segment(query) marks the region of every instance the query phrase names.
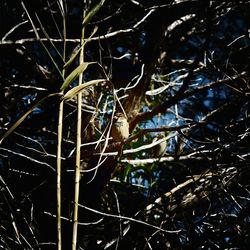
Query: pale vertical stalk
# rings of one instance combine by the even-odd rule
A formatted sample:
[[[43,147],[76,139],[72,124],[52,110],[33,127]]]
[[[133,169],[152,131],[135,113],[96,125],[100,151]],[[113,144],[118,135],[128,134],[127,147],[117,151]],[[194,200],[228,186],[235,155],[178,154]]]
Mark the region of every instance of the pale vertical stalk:
[[[63,101],[61,101],[60,104],[59,108],[58,127],[58,136],[57,155],[57,249],[60,250],[62,249],[62,245],[61,228],[61,151],[62,137],[63,117]]]
[[[58,128],[58,136],[57,157],[57,249],[60,250],[62,249],[62,236],[61,217],[61,157],[62,147],[61,149],[62,144],[62,140],[63,122],[63,117],[64,103],[65,102],[61,101],[59,107]],[[66,16],[65,9],[63,5],[63,2],[61,2],[62,11],[63,17],[63,45],[63,59],[65,63],[66,53]],[[63,69],[62,74],[63,78],[65,75],[65,69]]]
[[[78,221],[78,207],[79,197],[80,177],[80,171],[81,145],[81,137],[82,117],[82,113],[81,109],[82,103],[82,95],[81,91],[78,95],[78,100],[77,98],[78,103],[77,110],[77,134],[76,155],[76,159],[75,180],[75,187],[74,204],[74,208],[73,227],[72,246],[72,250],[76,250],[77,241]],[[84,46],[83,46],[80,52],[79,63],[80,64],[84,63]],[[82,84],[83,74],[79,74],[79,85],[81,85]],[[84,27],[82,30],[81,46],[83,44],[84,40]]]

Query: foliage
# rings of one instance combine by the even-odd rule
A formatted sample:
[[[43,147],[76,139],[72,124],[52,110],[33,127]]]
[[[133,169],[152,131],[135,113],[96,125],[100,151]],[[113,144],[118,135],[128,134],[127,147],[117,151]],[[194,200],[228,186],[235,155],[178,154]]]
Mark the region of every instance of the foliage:
[[[81,107],[81,173],[79,201],[77,249],[221,249],[247,249],[250,237],[249,196],[250,159],[249,150],[249,96],[250,44],[249,35],[250,1],[210,1],[206,0],[146,1],[98,1],[90,0],[22,1],[18,2],[3,0],[0,4],[1,13],[0,48],[0,186],[0,246],[5,249],[59,249],[57,237],[57,201],[58,160],[62,161],[61,179],[62,247],[70,250],[72,242],[74,191],[74,178],[77,150],[76,143],[79,133],[77,129],[77,108]],[[116,111],[126,113],[130,126],[130,138],[122,142],[114,142],[110,137],[113,116]],[[58,158],[58,121],[63,114],[61,158]],[[166,153],[160,156],[153,155],[161,140],[167,142]],[[63,113],[59,113],[59,106],[64,103]]]

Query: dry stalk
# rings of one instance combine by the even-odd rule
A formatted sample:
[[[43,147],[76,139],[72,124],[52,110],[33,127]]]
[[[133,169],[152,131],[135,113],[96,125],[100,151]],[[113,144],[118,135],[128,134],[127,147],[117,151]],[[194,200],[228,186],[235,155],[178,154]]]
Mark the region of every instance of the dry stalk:
[[[76,250],[77,241],[78,221],[78,210],[79,196],[80,178],[81,174],[80,169],[81,149],[81,137],[82,117],[82,112],[81,108],[82,104],[82,94],[81,90],[78,94],[77,99],[77,128],[76,155],[76,159],[75,180],[75,184],[74,205],[74,210],[73,225],[72,246],[72,250]],[[82,46],[84,43],[84,35],[85,29],[84,26],[82,30],[81,45],[81,49],[79,59],[79,65],[83,64],[84,62],[84,46]],[[82,72],[79,76],[78,85],[82,84],[83,75]],[[83,16],[84,17],[85,15],[85,10]]]
[[[58,128],[58,136],[57,155],[57,242],[58,250],[61,250],[62,248],[61,226],[61,151],[62,139],[63,119],[63,101],[61,101],[60,104],[59,109]]]

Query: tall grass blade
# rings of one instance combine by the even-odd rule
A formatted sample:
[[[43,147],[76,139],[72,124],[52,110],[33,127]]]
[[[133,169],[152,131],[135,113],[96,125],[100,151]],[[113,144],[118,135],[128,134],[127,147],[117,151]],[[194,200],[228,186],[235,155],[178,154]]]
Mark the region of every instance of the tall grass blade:
[[[28,115],[32,113],[34,109],[42,104],[48,99],[55,96],[61,96],[62,94],[61,92],[57,92],[57,93],[50,94],[47,96],[43,98],[38,102],[32,106],[29,110],[16,121],[8,130],[0,139],[0,144],[1,144],[3,140],[13,132],[25,119]]]
[[[98,29],[98,28],[96,25],[92,33],[88,39],[86,39],[86,40],[75,53],[74,52],[68,61],[67,61],[63,67],[65,69],[71,65],[71,64],[76,58],[85,45],[92,37],[96,32]]]
[[[40,19],[36,13],[36,17],[38,21],[40,26],[43,33],[50,43],[51,45],[62,60],[63,60],[63,56],[62,55],[53,42],[50,38],[43,25]],[[52,63],[55,64],[55,63],[56,62]],[[54,59],[53,60],[54,62]]]
[[[83,21],[83,28],[87,25],[96,14],[100,9],[103,5],[105,1],[106,0],[101,0],[99,3],[94,6],[86,16]]]
[[[87,69],[88,65],[95,63],[93,62],[84,62],[81,64],[75,69],[71,72],[65,80],[60,89],[62,91],[66,89],[77,77]]]
[[[41,39],[36,27],[24,3],[23,2],[22,0],[21,3],[21,4],[31,24],[34,32],[37,39],[41,44],[44,49],[48,55],[53,64],[60,75],[63,79],[64,79],[63,75],[61,71],[53,58],[53,57]]]

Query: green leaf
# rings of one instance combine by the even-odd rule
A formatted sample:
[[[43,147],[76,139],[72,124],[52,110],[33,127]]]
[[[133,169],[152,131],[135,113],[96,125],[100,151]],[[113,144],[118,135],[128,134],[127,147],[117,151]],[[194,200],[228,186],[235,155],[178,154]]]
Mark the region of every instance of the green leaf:
[[[25,119],[34,109],[43,103],[49,98],[56,96],[59,96],[63,94],[61,92],[57,92],[57,93],[50,94],[47,96],[43,98],[38,102],[31,107],[25,114],[14,123],[0,139],[0,144],[1,144],[3,140],[13,132]]]
[[[85,44],[85,42],[78,50],[73,53],[72,54],[72,55],[68,61],[64,64],[63,68],[65,69],[71,65],[71,64],[75,59]]]
[[[63,96],[62,101],[67,101],[74,97],[75,96],[86,88],[92,85],[95,85],[101,82],[105,82],[107,80],[105,79],[99,79],[95,80],[92,80],[83,84],[79,85],[75,87],[70,90]]]
[[[62,91],[66,89],[79,75],[85,71],[88,66],[89,65],[94,63],[96,62],[83,62],[83,63],[79,65],[76,69],[71,72],[65,80],[60,89]]]
[[[64,64],[63,68],[65,69],[71,65],[71,64],[75,59],[80,52],[81,50],[85,45],[91,38],[96,32],[98,29],[98,28],[96,25],[95,27],[89,38],[87,39],[86,40],[73,54],[72,52],[72,55],[68,61]]]
[[[94,16],[100,9],[104,3],[105,1],[106,0],[102,0],[97,4],[96,4],[86,16],[83,21],[83,28],[87,25]]]

